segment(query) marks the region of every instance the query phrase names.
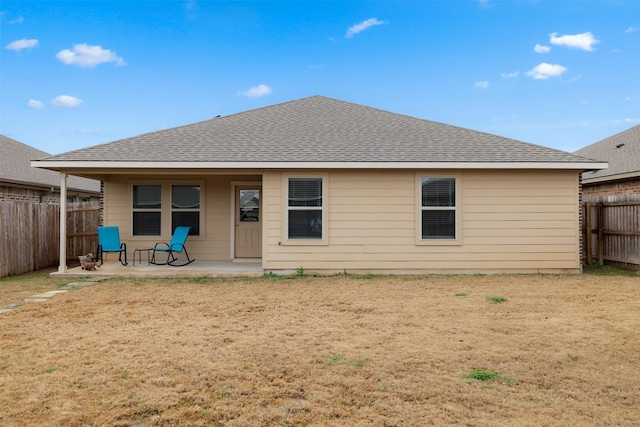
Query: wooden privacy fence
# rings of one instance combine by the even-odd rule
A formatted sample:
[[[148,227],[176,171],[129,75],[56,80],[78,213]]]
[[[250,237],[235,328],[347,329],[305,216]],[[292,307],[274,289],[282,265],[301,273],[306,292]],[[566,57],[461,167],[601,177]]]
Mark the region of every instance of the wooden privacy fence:
[[[585,201],[582,207],[583,211],[583,259],[587,265],[598,263],[603,265],[610,264],[627,268],[640,269],[640,200],[624,200],[620,201]]]
[[[77,204],[72,207],[68,208],[67,217],[67,248],[66,252],[68,261],[77,261],[79,255],[85,254],[91,252],[95,254],[98,242],[97,235],[97,228],[100,224],[99,207],[97,203],[95,204]]]
[[[8,201],[1,201],[0,206],[0,278],[20,274],[58,265],[59,261],[59,252],[60,206],[55,204],[32,203]],[[78,203],[67,207],[67,259],[72,262],[79,255],[90,251],[95,252],[97,243],[97,227],[99,223],[99,206],[95,204]]]

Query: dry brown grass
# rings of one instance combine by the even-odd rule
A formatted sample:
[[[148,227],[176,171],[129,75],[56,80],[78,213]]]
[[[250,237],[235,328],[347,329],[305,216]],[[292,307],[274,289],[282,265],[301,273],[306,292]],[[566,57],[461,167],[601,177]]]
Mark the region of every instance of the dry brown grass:
[[[0,315],[0,426],[78,426],[95,425],[122,426],[170,425],[193,426],[368,425],[566,425],[630,426],[640,424],[640,278],[579,275],[510,275],[506,276],[350,277],[226,280],[113,280],[62,294],[45,303],[30,304]],[[476,368],[500,373],[503,381],[483,382],[462,378]],[[489,295],[508,298],[502,304],[486,300]]]

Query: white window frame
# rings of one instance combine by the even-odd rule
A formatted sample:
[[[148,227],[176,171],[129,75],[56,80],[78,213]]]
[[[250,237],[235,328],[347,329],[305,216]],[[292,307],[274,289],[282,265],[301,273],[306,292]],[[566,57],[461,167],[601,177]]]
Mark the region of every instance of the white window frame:
[[[307,246],[312,245],[320,246],[329,244],[328,233],[328,213],[329,199],[328,195],[329,181],[328,173],[317,173],[315,174],[284,174],[282,187],[283,189],[283,223],[281,244],[286,245],[303,245]],[[289,239],[289,210],[316,210],[321,209],[322,227],[322,235],[321,239]],[[322,207],[289,207],[289,182],[291,178],[321,179],[322,185]]]
[[[416,226],[416,234],[415,239],[416,245],[430,246],[445,245],[462,245],[461,228],[461,198],[462,178],[460,173],[449,174],[425,172],[419,172],[415,174],[416,200],[416,216],[415,220]],[[422,207],[422,180],[428,178],[449,178],[455,180],[455,207]],[[455,214],[455,238],[451,239],[427,239],[422,237],[422,212],[427,210],[453,210]]]

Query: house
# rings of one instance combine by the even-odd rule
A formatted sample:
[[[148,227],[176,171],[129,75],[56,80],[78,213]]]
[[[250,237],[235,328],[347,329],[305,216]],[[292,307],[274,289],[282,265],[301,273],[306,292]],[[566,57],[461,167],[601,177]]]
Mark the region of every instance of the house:
[[[32,166],[61,172],[61,183],[69,173],[104,181],[104,224],[119,226],[122,240],[131,248],[152,247],[155,242],[168,241],[176,225],[189,225],[192,232],[187,242],[190,255],[200,260],[260,259],[265,272],[292,272],[301,267],[310,272],[332,273],[509,272],[580,272],[580,175],[584,170],[601,169],[607,164],[552,149],[471,130],[397,114],[321,96],[314,96],[175,128],[158,131],[33,161]],[[67,271],[63,260],[59,271]]]
[[[613,200],[633,196],[640,198],[640,124],[583,148],[573,153],[576,155],[608,162],[609,168],[602,170],[594,170],[582,173],[583,195],[591,197],[607,197]]]
[[[585,237],[589,235],[589,239],[584,238],[584,259],[587,264],[597,263],[611,265],[623,268],[640,270],[640,223],[638,219],[640,215],[640,124],[583,148],[574,153],[577,155],[607,161],[609,165],[609,169],[589,171],[582,173]]]
[[[60,203],[60,179],[58,173],[43,169],[38,169],[30,167],[31,160],[50,157],[51,154],[41,151],[0,134],[0,201],[6,200],[42,203]],[[68,202],[81,202],[93,200],[97,202],[100,200],[100,182],[90,179],[73,176],[69,178],[66,198]]]

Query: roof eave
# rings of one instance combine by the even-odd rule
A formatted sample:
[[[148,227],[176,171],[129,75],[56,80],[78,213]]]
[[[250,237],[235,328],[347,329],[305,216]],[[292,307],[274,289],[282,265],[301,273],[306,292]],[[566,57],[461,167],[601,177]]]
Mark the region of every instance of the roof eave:
[[[583,184],[592,184],[606,182],[623,180],[636,178],[640,177],[640,171],[635,171],[633,172],[624,173],[618,174],[608,175],[591,178],[584,178],[584,174],[582,179]]]
[[[30,165],[33,167],[59,171],[86,169],[108,169],[112,170],[119,169],[547,169],[596,170],[607,168],[607,162],[281,162],[163,162],[115,161],[70,161],[48,160],[33,160]]]

